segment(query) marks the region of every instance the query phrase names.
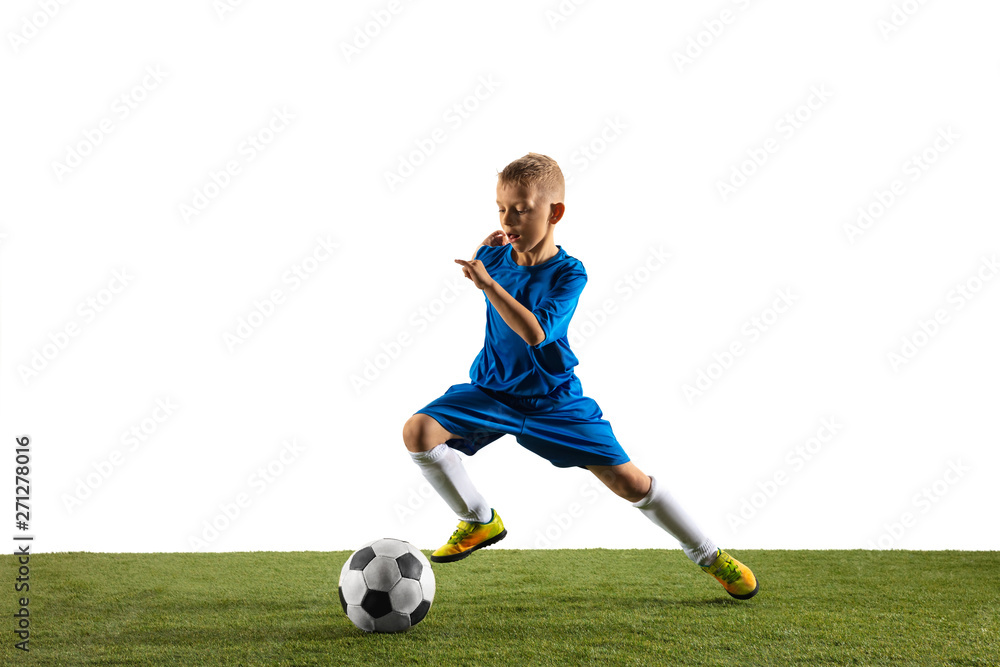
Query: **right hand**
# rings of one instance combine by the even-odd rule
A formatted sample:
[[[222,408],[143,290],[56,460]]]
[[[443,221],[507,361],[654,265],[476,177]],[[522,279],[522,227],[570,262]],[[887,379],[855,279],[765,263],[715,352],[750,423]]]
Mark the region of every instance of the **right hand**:
[[[509,243],[506,233],[501,230],[497,230],[488,235],[481,245],[494,246],[502,246]]]

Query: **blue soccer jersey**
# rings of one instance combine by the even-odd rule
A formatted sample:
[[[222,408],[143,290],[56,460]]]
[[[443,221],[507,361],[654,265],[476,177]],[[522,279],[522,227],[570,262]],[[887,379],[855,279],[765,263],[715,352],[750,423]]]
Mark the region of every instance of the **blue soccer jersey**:
[[[520,266],[511,258],[511,245],[481,246],[474,257],[482,261],[489,275],[515,299],[535,315],[546,337],[539,345],[530,346],[506,323],[485,295],[487,315],[484,347],[471,366],[470,379],[478,386],[519,396],[545,396],[574,377],[573,369],[579,361],[570,348],[567,333],[569,324],[587,279],[583,263],[569,255],[559,245],[557,254],[545,262],[532,266]]]

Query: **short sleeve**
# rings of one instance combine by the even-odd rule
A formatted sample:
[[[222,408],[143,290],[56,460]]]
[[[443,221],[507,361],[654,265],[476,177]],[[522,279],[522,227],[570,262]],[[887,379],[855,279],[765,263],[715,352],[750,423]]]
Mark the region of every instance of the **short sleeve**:
[[[576,309],[579,297],[587,281],[586,273],[581,266],[572,269],[560,276],[557,283],[553,288],[532,311],[545,334],[545,339],[537,345],[531,347],[538,348],[553,342],[567,335],[569,323]]]

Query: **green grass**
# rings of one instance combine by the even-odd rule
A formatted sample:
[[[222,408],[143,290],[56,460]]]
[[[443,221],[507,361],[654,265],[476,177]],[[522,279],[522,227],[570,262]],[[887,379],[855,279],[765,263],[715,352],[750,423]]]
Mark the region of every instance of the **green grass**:
[[[15,557],[4,556],[4,607],[0,612],[0,664],[63,665],[551,665],[558,664],[667,665],[690,664],[719,665],[1000,665],[1000,552],[736,551],[732,554],[753,567],[762,590],[752,601],[735,601],[677,550],[486,550],[458,563],[434,565],[438,589],[428,617],[408,633],[371,636],[356,629],[341,611],[336,592],[339,571],[349,552],[264,552],[213,554],[122,554],[76,553],[40,554],[31,556],[31,655],[13,649]]]

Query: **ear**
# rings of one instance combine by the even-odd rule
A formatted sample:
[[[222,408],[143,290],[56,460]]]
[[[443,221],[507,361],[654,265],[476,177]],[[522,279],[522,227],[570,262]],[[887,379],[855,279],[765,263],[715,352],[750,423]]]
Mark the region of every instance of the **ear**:
[[[558,202],[550,205],[551,211],[549,218],[549,223],[555,224],[559,222],[563,216],[565,211],[565,207],[562,202]]]

